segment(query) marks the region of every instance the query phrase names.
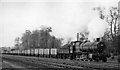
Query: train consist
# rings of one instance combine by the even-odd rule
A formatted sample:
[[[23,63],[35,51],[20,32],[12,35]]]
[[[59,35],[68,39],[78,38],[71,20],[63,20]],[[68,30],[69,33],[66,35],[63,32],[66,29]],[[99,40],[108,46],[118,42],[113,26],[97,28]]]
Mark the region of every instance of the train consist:
[[[66,46],[68,47],[60,48],[45,48],[47,49],[39,48],[34,49],[20,50],[15,50],[8,52],[7,52],[4,54],[17,55],[31,56],[44,57],[49,58],[53,58],[68,59],[75,60],[90,61],[98,61],[96,62],[101,61],[106,62],[107,60],[108,54],[107,56],[105,52],[104,52],[106,47],[105,43],[101,41],[100,42],[100,38],[97,38],[96,41],[92,42],[87,42],[89,41],[84,42],[80,41],[73,41],[68,45]]]

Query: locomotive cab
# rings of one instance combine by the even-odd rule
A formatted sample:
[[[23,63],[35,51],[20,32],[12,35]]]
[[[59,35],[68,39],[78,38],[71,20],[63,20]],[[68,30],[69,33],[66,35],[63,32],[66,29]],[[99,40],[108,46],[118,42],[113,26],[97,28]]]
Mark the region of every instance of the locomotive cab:
[[[76,59],[76,55],[78,55],[80,51],[79,48],[79,47],[82,42],[80,41],[75,41],[71,42],[71,44],[69,45],[69,49],[70,59]]]

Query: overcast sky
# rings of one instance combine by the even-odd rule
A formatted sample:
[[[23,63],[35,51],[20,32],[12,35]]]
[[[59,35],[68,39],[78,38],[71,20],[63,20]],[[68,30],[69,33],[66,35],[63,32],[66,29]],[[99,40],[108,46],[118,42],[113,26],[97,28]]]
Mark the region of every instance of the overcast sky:
[[[57,37],[61,37],[66,38],[72,37],[73,39],[76,38],[76,33],[78,32],[85,31],[86,29],[86,25],[92,20],[96,17],[98,17],[98,12],[93,11],[92,9],[95,7],[99,6],[108,7],[113,6],[117,6],[117,2],[118,0],[114,1],[116,0],[0,0],[0,47],[5,46],[14,46],[14,39],[17,37],[21,37],[25,30],[31,30],[39,29],[40,25],[51,26],[53,30],[53,33],[51,33]]]

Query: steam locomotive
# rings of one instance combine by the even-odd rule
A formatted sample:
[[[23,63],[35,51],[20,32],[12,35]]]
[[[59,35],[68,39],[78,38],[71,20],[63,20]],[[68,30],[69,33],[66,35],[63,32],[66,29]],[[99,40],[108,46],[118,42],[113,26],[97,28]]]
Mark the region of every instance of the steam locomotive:
[[[49,58],[53,58],[68,59],[74,60],[89,61],[97,61],[97,62],[101,60],[104,62],[108,61],[107,60],[107,56],[108,57],[104,51],[105,51],[106,46],[104,42],[100,41],[100,38],[97,38],[96,41],[92,42],[84,41],[86,42],[78,41],[73,41],[68,45],[66,46],[68,47],[58,48],[45,48],[47,49],[39,48],[32,49],[20,50],[13,50],[9,52],[7,52],[4,54],[17,55],[31,56],[44,57]]]
[[[108,54],[105,53],[106,46],[104,42],[100,41],[100,38],[97,38],[96,41],[92,42],[87,42],[75,41],[70,43],[72,44],[68,47],[71,48],[69,50],[70,52],[69,53],[71,57],[70,59],[77,59],[87,61],[97,61],[97,62],[101,60],[104,62],[108,61],[107,60]]]

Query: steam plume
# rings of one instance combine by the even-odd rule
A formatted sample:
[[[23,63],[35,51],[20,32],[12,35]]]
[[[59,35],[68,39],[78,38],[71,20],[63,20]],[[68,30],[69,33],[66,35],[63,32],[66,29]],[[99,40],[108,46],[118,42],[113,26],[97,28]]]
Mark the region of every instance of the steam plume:
[[[103,20],[98,17],[94,18],[88,25],[88,29],[89,33],[88,38],[89,40],[93,40],[94,38],[98,38],[103,36],[104,34],[104,33],[108,27],[107,23]]]

